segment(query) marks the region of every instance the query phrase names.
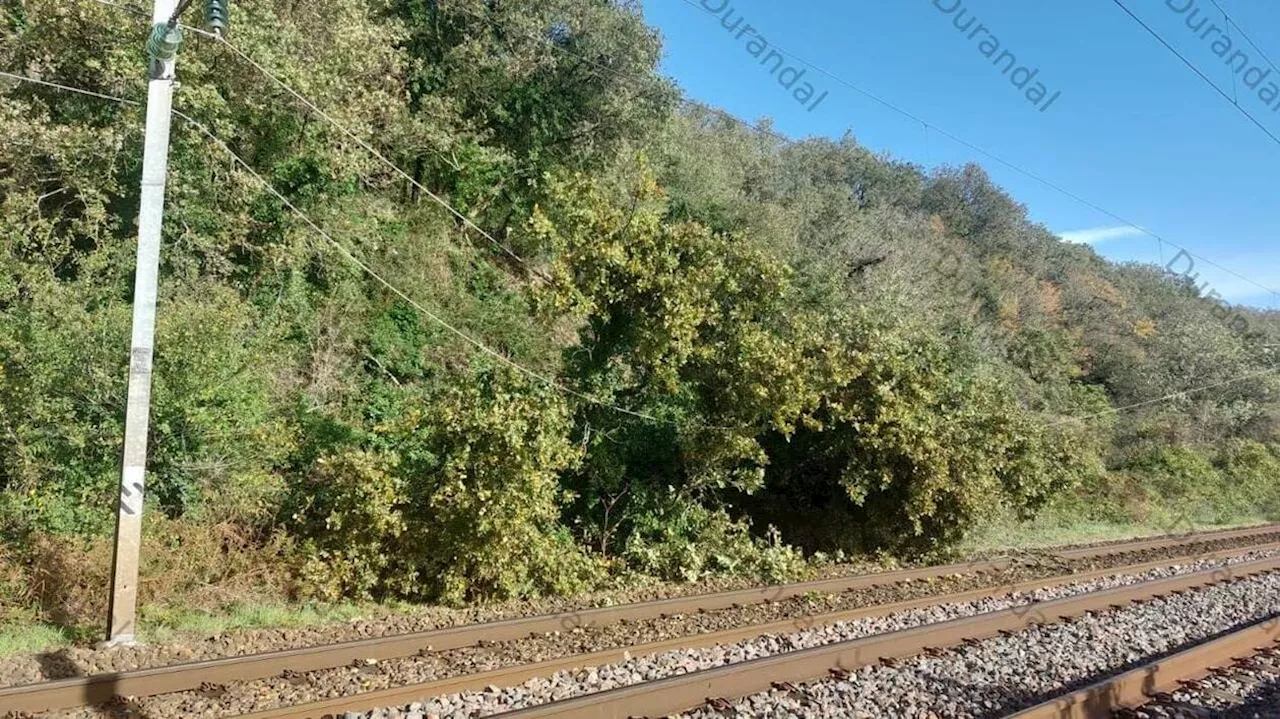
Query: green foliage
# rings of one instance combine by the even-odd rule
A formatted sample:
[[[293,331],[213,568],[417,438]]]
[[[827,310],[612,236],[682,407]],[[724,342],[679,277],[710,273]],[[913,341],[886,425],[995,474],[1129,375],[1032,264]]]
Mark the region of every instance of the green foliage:
[[[574,511],[575,523],[607,553],[626,545],[628,535],[670,513],[650,500],[665,493],[701,502],[725,490],[755,491],[761,484],[766,458],[757,439],[762,430],[790,433],[799,414],[817,401],[822,372],[829,371],[834,350],[826,346],[814,318],[791,310],[789,273],[784,266],[737,238],[713,232],[695,223],[663,220],[661,192],[643,173],[628,206],[611,201],[602,188],[580,179],[563,182],[553,194],[555,202],[535,213],[531,230],[539,244],[551,248],[557,258],[555,283],[539,296],[545,312],[567,312],[579,320],[578,345],[567,351],[566,372],[590,394],[647,416],[625,415],[588,402],[579,409],[579,436],[587,454],[581,470],[567,478],[579,498]]]
[[[640,137],[669,114],[676,94],[668,81],[655,72],[661,54],[657,33],[645,25],[638,6],[629,3],[538,0],[509,5],[473,0],[445,3],[430,0],[391,0],[393,11],[408,29],[403,47],[416,61],[407,82],[411,105],[419,117],[431,119],[428,140],[411,158],[417,176],[457,197],[462,206],[497,235],[521,223],[543,195],[544,175],[564,169],[585,170],[602,167],[631,138]]]
[[[1225,478],[1207,457],[1192,447],[1177,445],[1170,446],[1154,445],[1147,449],[1136,451],[1118,467],[1119,471],[1132,477],[1137,485],[1161,499],[1162,510],[1170,515],[1183,514],[1197,521],[1216,520],[1218,514],[1236,509],[1220,493],[1227,488]]]
[[[201,134],[175,122],[164,231],[148,486],[152,529],[177,563],[197,551],[193,535],[288,562],[303,593],[460,602],[568,592],[631,573],[681,580],[728,573],[779,579],[802,571],[798,547],[917,553],[953,546],[986,519],[1068,512],[1091,518],[1147,521],[1184,514],[1204,521],[1280,512],[1280,375],[1227,383],[1279,361],[1280,314],[1240,310],[1248,328],[1160,268],[1114,264],[1041,228],[977,166],[930,171],[870,152],[853,137],[786,144],[701,109],[675,110],[677,91],[656,71],[662,46],[635,3],[588,0],[236,2],[234,42],[414,177],[410,184],[235,54],[198,38],[182,49],[179,109],[211,127],[234,151],[397,292],[355,267]],[[124,403],[141,146],[141,109],[29,84],[0,83],[0,535],[29,559],[37,542],[104,544],[114,507]],[[145,97],[141,50],[149,26],[100,3],[17,0],[0,7],[0,67],[115,96]],[[427,193],[450,202],[490,236],[466,228]]]
[[[302,535],[311,535],[303,545],[307,556],[300,574],[307,590],[331,601],[344,597],[365,598],[381,587],[394,559],[389,549],[398,545],[407,525],[401,506],[407,499],[405,481],[390,474],[388,460],[367,452],[351,450],[336,456],[327,456],[318,460],[305,487],[306,494],[303,505],[293,518],[304,524]]]
[[[1222,494],[1215,499],[1221,508],[1219,512],[1229,516],[1252,515],[1272,520],[1280,516],[1280,457],[1280,445],[1265,445],[1249,439],[1234,439],[1227,442],[1215,458],[1215,465],[1223,477]]]
[[[23,408],[23,412],[0,412],[0,480],[26,512],[54,531],[101,532],[118,482],[127,360],[129,308],[122,300],[106,298],[86,303],[83,285],[54,286],[35,295],[0,328],[0,400],[6,408]],[[256,368],[272,362],[269,338],[256,335],[254,311],[224,287],[195,285],[165,295],[157,326],[150,440],[149,500],[171,517],[202,511],[222,516],[231,511],[246,519],[269,515],[275,481],[269,474],[288,453],[292,437],[273,415],[273,386]]]
[[[851,379],[834,388],[793,439],[777,438],[771,446],[768,491],[759,503],[771,517],[797,532],[797,540],[812,548],[884,547],[903,552],[915,552],[957,543],[997,507],[1031,515],[1056,494],[1077,484],[1084,475],[1073,433],[1038,427],[989,371],[948,346],[908,329],[865,320],[850,324],[844,335],[853,348]]]
[[[566,593],[582,587],[597,571],[557,526],[563,495],[556,478],[577,459],[577,449],[567,441],[568,411],[556,391],[507,369],[477,369],[436,394],[408,392],[397,398],[397,417],[376,429],[372,443],[395,447],[399,460],[358,450],[319,459],[308,482],[297,487],[299,508],[293,515],[307,541],[308,558],[302,574],[321,596],[399,596],[455,602]]]
[[[621,557],[633,571],[673,581],[696,581],[709,576],[725,574],[757,577],[772,582],[788,580],[800,575],[805,567],[805,561],[800,552],[782,543],[780,535],[773,531],[767,539],[753,538],[746,523],[733,521],[724,510],[711,510],[687,496],[680,496],[673,487],[634,499],[631,506],[632,522],[621,550]]]

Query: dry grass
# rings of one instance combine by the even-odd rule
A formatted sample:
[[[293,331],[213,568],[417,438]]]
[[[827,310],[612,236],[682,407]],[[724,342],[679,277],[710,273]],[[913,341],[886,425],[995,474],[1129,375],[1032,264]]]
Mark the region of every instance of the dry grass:
[[[257,537],[229,523],[205,524],[187,520],[171,520],[153,515],[147,519],[143,540],[139,604],[161,610],[217,614],[232,606],[286,600],[290,594],[289,573],[285,560],[287,545],[282,536]],[[45,535],[30,536],[21,554],[11,549],[0,554],[0,625],[38,625],[55,629],[75,638],[100,626],[107,610],[113,542],[109,536],[90,539]]]

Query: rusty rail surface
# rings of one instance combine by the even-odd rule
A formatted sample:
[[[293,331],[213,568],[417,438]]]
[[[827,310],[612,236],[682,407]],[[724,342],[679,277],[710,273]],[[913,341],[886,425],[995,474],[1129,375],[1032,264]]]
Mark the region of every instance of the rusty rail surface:
[[[1021,607],[811,648],[582,696],[497,715],[504,719],[618,719],[667,716],[691,710],[712,699],[732,699],[767,691],[776,684],[805,682],[826,677],[832,670],[846,672],[886,659],[900,659],[924,652],[927,648],[953,646],[968,640],[978,640],[1067,617],[1077,616],[1204,585],[1234,581],[1256,574],[1280,570],[1280,556],[1239,565],[1230,572],[1217,569],[1041,603],[1030,609]]]
[[[1064,696],[1056,698],[1012,715],[1008,719],[1112,719],[1115,711],[1143,706],[1156,694],[1175,690],[1181,682],[1206,676],[1211,668],[1231,663],[1235,657],[1254,654],[1255,647],[1280,641],[1280,621],[1273,617],[1240,630],[1137,668]]]
[[[1271,534],[1280,532],[1280,523],[1270,523],[1234,529],[1200,533],[1188,533],[1168,534],[1151,537],[1145,537],[1119,542],[1111,542],[1064,548],[1045,547],[1043,551],[1063,559],[1073,559],[1091,557],[1101,557],[1153,548],[1157,548],[1184,544],[1223,540],[1236,538]]]
[[[243,715],[237,719],[312,719],[405,704],[431,697],[485,689],[490,686],[513,686],[532,678],[549,676],[555,673],[620,662],[629,657],[644,656],[682,649],[691,649],[730,644],[764,635],[785,634],[857,619],[880,617],[924,607],[967,602],[1064,585],[1124,573],[1139,573],[1180,563],[1178,559],[1166,559],[1139,564],[1008,584],[829,613],[799,617],[637,645],[566,657],[363,693],[289,707],[284,707]],[[1252,551],[1280,549],[1280,542],[1244,551],[1230,550],[1204,555],[1202,559],[1216,559]]]
[[[684,614],[787,599],[811,592],[834,593],[899,582],[1007,569],[1017,560],[1002,558],[956,564],[883,572],[790,584],[672,598],[619,606],[586,609],[324,645],[171,665],[146,669],[57,680],[0,688],[0,711],[37,712],[97,704],[118,696],[140,697],[191,690],[205,683],[226,683],[265,678],[291,671],[300,673],[343,666],[358,660],[382,660],[406,657],[428,649],[437,651],[472,646],[482,641],[499,642],[523,638],[535,634],[655,618],[665,614]],[[1067,549],[1046,554],[1068,560],[1242,538],[1280,535],[1280,525],[1264,525],[1241,529],[1143,539],[1127,542]],[[1240,554],[1259,548],[1248,546],[1222,551]],[[1163,563],[1176,563],[1179,558],[1171,558]],[[1111,573],[1126,569],[1116,566]]]

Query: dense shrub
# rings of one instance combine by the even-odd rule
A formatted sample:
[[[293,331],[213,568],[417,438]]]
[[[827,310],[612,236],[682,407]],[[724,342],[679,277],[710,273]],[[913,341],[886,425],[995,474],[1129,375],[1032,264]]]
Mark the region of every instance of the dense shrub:
[[[724,574],[757,577],[773,583],[792,579],[804,572],[805,562],[800,552],[783,543],[775,531],[765,538],[753,537],[747,523],[733,521],[724,510],[711,510],[689,497],[680,495],[671,487],[655,496],[636,498],[630,512],[633,518],[626,532],[621,554],[629,568],[642,574],[674,581],[695,581],[711,576]]]
[[[10,500],[38,525],[56,532],[101,533],[112,519],[118,483],[127,367],[129,307],[114,298],[89,299],[86,287],[72,285],[42,289],[0,327],[0,401],[11,410],[0,414],[0,485],[10,489]],[[150,433],[148,495],[154,506],[173,518],[206,509],[221,518],[242,519],[270,516],[279,479],[271,473],[290,450],[291,437],[276,415],[271,340],[249,306],[225,288],[200,284],[176,288],[162,299],[157,331]]]
[[[576,591],[614,574],[685,580],[721,573],[779,578],[800,572],[798,550],[853,549],[913,554],[953,546],[988,517],[1029,516],[1048,506],[1080,518],[1221,520],[1279,512],[1280,376],[1260,374],[1279,361],[1280,313],[1239,309],[1248,327],[1162,268],[1109,263],[1087,247],[1061,242],[976,166],[927,170],[867,151],[853,136],[788,143],[703,110],[677,111],[672,85],[656,71],[662,46],[635,3],[586,0],[309,2],[240,1],[235,42],[406,170],[410,184],[240,58],[197,39],[183,48],[181,110],[206,124],[328,234],[323,238],[204,136],[177,122],[170,157],[149,460],[148,547],[168,549],[144,567],[144,585],[197,597],[201,582],[235,588],[234,570],[261,577],[273,592],[458,602]],[[0,591],[34,607],[55,594],[82,595],[109,537],[120,459],[138,195],[141,109],[25,83],[0,84],[0,379]],[[147,29],[101,4],[24,0],[0,5],[0,68],[112,95],[145,96],[139,49]],[[293,571],[297,586],[262,568],[274,560]]]
[[[437,394],[406,392],[400,399],[400,415],[377,429],[371,443],[395,446],[395,454],[353,450],[318,460],[310,477],[296,488],[298,530],[307,538],[304,574],[312,590],[322,596],[398,596],[454,602],[565,593],[586,586],[598,571],[558,525],[563,495],[556,478],[578,458],[578,451],[568,440],[568,411],[559,392],[508,368],[478,369]]]
[[[1222,476],[1224,484],[1221,494],[1217,498],[1220,513],[1229,516],[1254,516],[1270,520],[1280,519],[1280,445],[1267,446],[1255,441],[1246,439],[1233,439],[1226,443],[1216,457],[1215,464]]]
[[[868,322],[851,325],[847,335],[858,349],[851,354],[852,377],[833,390],[793,437],[776,436],[770,445],[766,494],[755,504],[764,517],[781,523],[794,539],[813,549],[890,549],[901,552],[917,552],[959,542],[985,518],[1002,509],[1027,516],[1082,479],[1084,468],[1074,456],[1073,433],[1037,427],[995,377],[947,346],[907,329]]]
[[[1240,507],[1231,497],[1237,493],[1229,488],[1227,479],[1202,452],[1193,447],[1180,445],[1166,446],[1156,445],[1134,453],[1117,467],[1118,473],[1128,475],[1145,493],[1145,500],[1157,513],[1169,516],[1184,515],[1196,521],[1211,522],[1233,514]]]

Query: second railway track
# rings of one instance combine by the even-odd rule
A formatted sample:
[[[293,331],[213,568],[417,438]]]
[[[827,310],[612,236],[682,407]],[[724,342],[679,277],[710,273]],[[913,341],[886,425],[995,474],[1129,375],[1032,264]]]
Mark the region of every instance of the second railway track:
[[[1086,687],[1019,712],[1009,719],[1207,719],[1274,719],[1280,716],[1280,618],[1272,617],[1121,673]]]

